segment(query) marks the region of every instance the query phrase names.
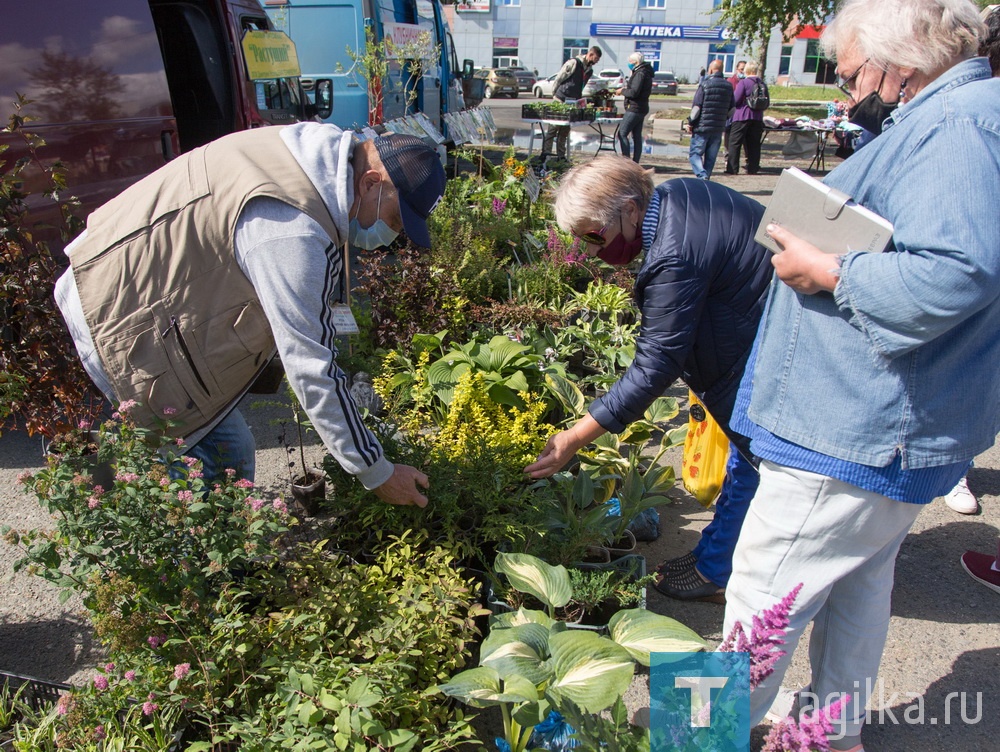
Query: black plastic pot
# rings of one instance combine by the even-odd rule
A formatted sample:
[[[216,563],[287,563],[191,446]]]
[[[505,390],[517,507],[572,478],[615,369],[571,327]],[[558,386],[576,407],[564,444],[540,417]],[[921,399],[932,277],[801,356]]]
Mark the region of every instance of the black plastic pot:
[[[307,516],[315,516],[319,509],[320,504],[326,497],[326,490],[325,477],[318,472],[308,471],[306,476],[300,476],[294,479],[291,485],[291,495]]]

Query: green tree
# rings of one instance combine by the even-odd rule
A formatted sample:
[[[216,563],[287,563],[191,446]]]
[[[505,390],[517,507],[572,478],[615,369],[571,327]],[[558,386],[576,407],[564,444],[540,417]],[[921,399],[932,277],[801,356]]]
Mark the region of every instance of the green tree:
[[[764,77],[767,47],[773,28],[778,25],[788,39],[795,35],[800,26],[821,24],[833,10],[836,0],[721,0],[718,7],[721,12],[720,23],[735,34],[760,62],[760,75]]]

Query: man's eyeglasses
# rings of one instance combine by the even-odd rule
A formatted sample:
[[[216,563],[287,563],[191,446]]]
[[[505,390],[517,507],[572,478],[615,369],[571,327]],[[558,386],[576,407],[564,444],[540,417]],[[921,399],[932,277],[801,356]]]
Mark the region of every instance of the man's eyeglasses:
[[[871,60],[868,57],[851,75],[839,81],[836,85],[846,96],[853,99],[854,82],[864,67]]]

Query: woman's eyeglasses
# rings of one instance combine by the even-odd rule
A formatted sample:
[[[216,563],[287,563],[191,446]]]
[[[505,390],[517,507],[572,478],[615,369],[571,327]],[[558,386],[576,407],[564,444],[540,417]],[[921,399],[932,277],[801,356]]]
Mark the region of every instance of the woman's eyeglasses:
[[[848,97],[853,99],[854,82],[864,67],[871,59],[867,58],[852,74],[841,80],[835,85]]]
[[[590,245],[602,246],[606,244],[607,241],[605,236],[613,221],[613,220],[604,226],[599,231],[586,233],[576,236],[582,241]]]

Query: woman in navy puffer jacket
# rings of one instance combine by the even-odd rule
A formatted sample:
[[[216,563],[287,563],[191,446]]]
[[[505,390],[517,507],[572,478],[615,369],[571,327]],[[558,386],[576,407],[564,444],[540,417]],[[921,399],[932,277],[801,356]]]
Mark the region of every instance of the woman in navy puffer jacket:
[[[587,415],[571,428],[552,437],[537,461],[525,469],[534,478],[548,477],[562,468],[578,450],[607,431],[619,432],[636,419],[679,377],[696,393],[739,451],[731,451],[730,466],[712,525],[696,550],[664,565],[660,591],[674,597],[720,601],[729,575],[732,553],[744,514],[757,484],[747,438],[730,430],[728,425],[741,377],[756,333],[772,273],[769,252],[752,239],[764,209],[759,203],[719,184],[695,179],[673,179],[654,189],[650,175],[632,161],[615,156],[598,157],[569,171],[556,191],[555,214],[560,227],[585,241],[588,252],[612,264],[629,264],[642,250],[646,253],[637,275],[634,293],[642,318],[634,362],[604,396],[592,402]]]

